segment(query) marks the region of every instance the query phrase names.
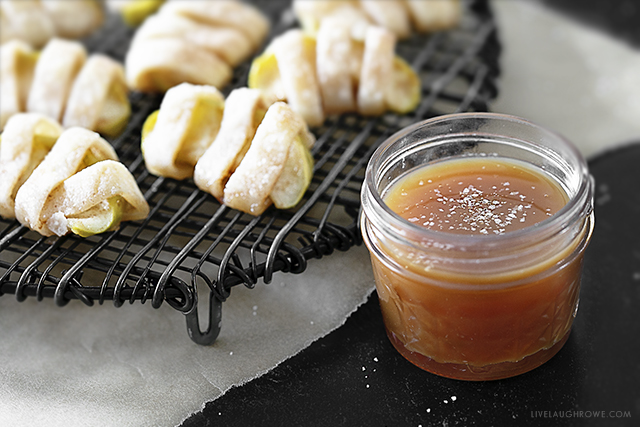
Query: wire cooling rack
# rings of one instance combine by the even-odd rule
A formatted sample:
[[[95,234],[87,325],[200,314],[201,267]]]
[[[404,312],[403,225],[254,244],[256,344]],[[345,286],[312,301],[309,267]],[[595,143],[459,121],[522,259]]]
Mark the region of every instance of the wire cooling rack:
[[[442,114],[467,111],[486,111],[490,100],[497,95],[498,58],[500,51],[494,20],[485,0],[469,3],[460,26],[454,30],[425,36],[417,35],[398,44],[396,51],[418,71],[423,83],[422,102],[415,112],[403,116],[388,114],[372,120],[351,114],[328,118],[324,125],[313,130],[318,140],[312,150],[315,160],[313,180],[303,199],[294,210],[281,211],[271,208],[257,218],[221,205],[211,196],[199,190],[191,180],[181,181],[155,177],[146,171],[139,147],[141,127],[146,117],[159,106],[162,97],[131,93],[133,115],[123,135],[111,142],[123,162],[134,175],[151,208],[149,216],[143,221],[123,223],[118,231],[83,239],[72,235],[59,238],[44,238],[16,222],[0,219],[0,295],[13,294],[19,302],[31,296],[41,300],[51,297],[59,307],[74,299],[90,305],[112,301],[115,306],[149,300],[156,309],[165,302],[186,316],[187,329],[192,340],[204,345],[213,343],[220,332],[222,303],[229,297],[233,287],[242,284],[252,289],[259,280],[269,284],[276,272],[298,274],[304,272],[309,261],[361,244],[358,220],[360,207],[359,194],[367,161],[379,144],[396,131],[410,124]],[[101,52],[123,61],[134,30],[125,27],[117,17],[111,15],[103,29],[85,42],[90,52]],[[271,38],[295,24],[288,0],[259,0],[254,2],[275,22]],[[204,331],[199,323],[198,295],[208,296],[208,325]],[[232,84],[224,92],[245,85],[250,62],[237,68]]]

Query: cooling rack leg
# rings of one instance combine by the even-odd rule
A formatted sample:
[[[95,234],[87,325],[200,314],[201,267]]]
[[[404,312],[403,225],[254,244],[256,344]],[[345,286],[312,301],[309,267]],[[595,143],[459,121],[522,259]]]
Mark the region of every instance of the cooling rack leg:
[[[196,343],[202,345],[210,345],[214,343],[220,331],[222,315],[221,313],[222,301],[217,298],[213,292],[209,291],[209,323],[206,331],[202,332],[199,324],[197,296],[192,310],[185,314],[186,318],[187,328],[190,338]]]

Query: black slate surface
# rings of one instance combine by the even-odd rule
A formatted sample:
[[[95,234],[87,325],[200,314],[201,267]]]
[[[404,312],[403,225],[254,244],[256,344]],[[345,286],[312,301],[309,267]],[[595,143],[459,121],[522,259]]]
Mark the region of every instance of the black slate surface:
[[[467,382],[445,379],[420,370],[401,357],[390,344],[384,332],[381,315],[375,294],[347,320],[346,324],[265,375],[243,386],[231,390],[185,422],[184,427],[221,425],[226,426],[481,426],[493,425],[564,426],[631,426],[640,423],[640,228],[640,142],[603,155],[590,162],[591,171],[596,181],[596,226],[592,241],[586,253],[580,307],[570,338],[563,349],[550,361],[538,369],[511,379],[487,382]]]

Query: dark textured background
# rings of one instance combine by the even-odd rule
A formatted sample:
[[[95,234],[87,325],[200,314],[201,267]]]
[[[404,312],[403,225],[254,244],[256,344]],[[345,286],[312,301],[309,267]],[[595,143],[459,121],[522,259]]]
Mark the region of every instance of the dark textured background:
[[[515,378],[491,382],[471,383],[444,379],[422,371],[407,362],[392,348],[385,335],[376,295],[352,315],[343,326],[260,378],[230,391],[184,422],[183,427],[210,426],[473,426],[503,425],[562,426],[613,426],[640,425],[640,239],[640,196],[637,185],[640,180],[640,142],[591,160],[590,167],[596,181],[596,230],[587,253],[579,314],[567,344],[553,359],[541,368]],[[630,44],[640,48],[640,0],[542,0],[549,6],[590,25],[597,27]],[[583,411],[604,411],[607,417],[587,416],[569,418],[536,416],[539,411]],[[631,418],[610,418],[611,411],[629,411]]]

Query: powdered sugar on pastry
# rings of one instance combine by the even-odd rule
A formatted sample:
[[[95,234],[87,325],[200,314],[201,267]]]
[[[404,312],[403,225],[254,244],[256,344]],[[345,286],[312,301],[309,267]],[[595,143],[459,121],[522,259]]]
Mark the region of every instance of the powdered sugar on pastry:
[[[230,207],[257,215],[263,212],[271,203],[269,196],[281,173],[286,162],[290,147],[294,140],[300,133],[301,129],[296,126],[297,121],[295,117],[296,113],[286,103],[278,102],[270,107],[258,128],[250,148],[241,163],[229,179],[224,190],[224,203]]]
[[[228,179],[243,159],[254,137],[256,130],[267,110],[268,106],[259,90],[244,88],[240,88],[231,92],[226,101],[224,113],[221,124],[220,131],[211,145],[199,160],[195,167],[194,180],[197,186],[204,191],[208,192],[219,200],[224,198],[224,187]]]

